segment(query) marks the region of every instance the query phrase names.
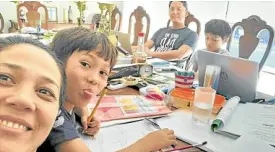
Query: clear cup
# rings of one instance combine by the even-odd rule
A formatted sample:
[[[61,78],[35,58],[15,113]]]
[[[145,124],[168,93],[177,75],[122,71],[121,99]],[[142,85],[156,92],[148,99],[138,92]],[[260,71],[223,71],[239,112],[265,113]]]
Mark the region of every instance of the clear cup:
[[[216,91],[210,87],[199,87],[195,89],[195,94],[192,111],[192,119],[194,123],[200,126],[203,126],[208,124],[211,116],[213,106],[215,99]]]

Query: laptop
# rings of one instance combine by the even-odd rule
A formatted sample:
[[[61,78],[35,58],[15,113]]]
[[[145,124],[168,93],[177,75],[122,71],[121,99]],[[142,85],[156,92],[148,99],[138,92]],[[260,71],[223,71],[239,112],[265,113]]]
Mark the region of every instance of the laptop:
[[[130,40],[130,35],[129,33],[125,33],[117,31],[114,31],[114,32],[117,37],[118,41],[120,44],[120,48],[123,49],[130,54],[132,54],[131,45],[132,47]]]
[[[221,67],[220,78],[217,93],[221,94],[229,98],[235,96],[239,96],[242,102],[251,102],[255,99],[257,90],[258,75],[259,63],[245,59],[233,57],[206,51],[198,51],[198,56],[199,85],[203,84],[206,67],[208,65],[216,65]]]

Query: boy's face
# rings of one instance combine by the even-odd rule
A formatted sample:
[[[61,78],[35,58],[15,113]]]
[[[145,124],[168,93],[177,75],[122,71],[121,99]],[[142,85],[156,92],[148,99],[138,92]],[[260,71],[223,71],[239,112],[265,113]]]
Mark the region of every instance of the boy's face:
[[[96,97],[103,88],[107,85],[107,81],[110,70],[110,61],[106,61],[102,58],[98,57],[97,52],[99,50],[94,50],[90,51],[75,51],[68,60],[66,64],[67,87],[66,91],[67,99],[66,101],[72,104],[77,107],[84,107],[90,102],[93,97]]]
[[[211,33],[206,33],[205,38],[205,43],[208,51],[215,52],[216,52],[220,50],[222,46],[227,40],[223,40],[220,36],[214,35]]]
[[[170,19],[172,22],[181,23],[185,20],[184,19],[188,14],[186,10],[186,9],[182,3],[182,2],[177,1],[173,1],[170,6],[169,11]]]
[[[58,66],[54,60],[46,51],[34,46],[27,44],[17,44],[0,51],[0,151],[4,151],[15,152],[19,151],[26,152],[35,151],[47,137],[53,125],[59,109],[59,97],[62,78]]]

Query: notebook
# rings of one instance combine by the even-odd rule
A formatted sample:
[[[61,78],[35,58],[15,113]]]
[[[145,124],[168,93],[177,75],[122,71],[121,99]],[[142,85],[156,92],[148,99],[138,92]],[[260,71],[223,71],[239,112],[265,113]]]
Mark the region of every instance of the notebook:
[[[212,128],[216,133],[224,135],[234,139],[236,139],[242,135],[247,134],[255,136],[255,137],[260,139],[271,145],[275,145],[275,105],[256,104],[254,103],[248,103],[244,104],[238,104],[235,109],[228,117],[224,122],[223,125],[218,125],[214,130],[213,125],[215,121],[213,121]],[[225,105],[224,109],[227,106]],[[216,117],[219,117],[220,113],[219,115]]]

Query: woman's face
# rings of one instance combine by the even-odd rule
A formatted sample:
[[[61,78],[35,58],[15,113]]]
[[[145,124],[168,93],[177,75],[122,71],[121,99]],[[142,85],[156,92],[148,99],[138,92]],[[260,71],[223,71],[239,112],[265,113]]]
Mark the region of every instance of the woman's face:
[[[58,67],[54,59],[44,50],[29,44],[16,44],[0,51],[0,151],[15,152],[21,151],[22,152],[28,152],[35,151],[39,145],[41,145],[48,135],[56,118],[59,106],[59,97],[62,78]]]
[[[174,23],[184,23],[185,19],[184,21],[185,17],[189,14],[188,13],[182,2],[178,1],[173,1],[170,6],[169,10],[170,20]]]

